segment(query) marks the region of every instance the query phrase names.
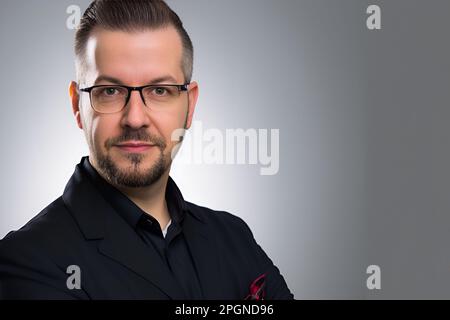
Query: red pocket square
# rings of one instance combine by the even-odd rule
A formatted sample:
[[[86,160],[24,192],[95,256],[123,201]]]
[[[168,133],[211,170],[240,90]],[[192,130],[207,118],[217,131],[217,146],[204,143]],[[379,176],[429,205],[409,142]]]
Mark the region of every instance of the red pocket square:
[[[250,293],[246,296],[244,300],[264,300],[265,296],[266,276],[266,274],[262,274],[253,281],[250,286]]]

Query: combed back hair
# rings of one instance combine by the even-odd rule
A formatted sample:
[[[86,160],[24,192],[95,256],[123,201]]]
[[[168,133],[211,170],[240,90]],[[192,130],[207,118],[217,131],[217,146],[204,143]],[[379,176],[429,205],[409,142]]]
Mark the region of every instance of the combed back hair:
[[[111,31],[137,32],[147,30],[153,30],[173,26],[180,36],[182,42],[183,54],[181,66],[185,79],[185,83],[190,83],[192,79],[194,51],[192,42],[179,17],[163,0],[95,0],[89,6],[84,13],[76,32],[75,39],[75,50],[78,82],[81,82],[84,76],[86,66],[85,59],[87,43],[92,32],[96,27]]]

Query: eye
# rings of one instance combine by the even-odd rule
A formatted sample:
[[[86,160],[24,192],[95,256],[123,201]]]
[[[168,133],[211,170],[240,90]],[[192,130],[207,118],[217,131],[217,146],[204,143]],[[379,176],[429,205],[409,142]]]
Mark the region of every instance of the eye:
[[[155,87],[153,90],[154,94],[156,94],[158,96],[163,96],[167,94],[168,92],[167,88],[161,87]]]
[[[115,95],[119,93],[119,90],[117,88],[113,87],[108,87],[103,89],[103,94],[107,96],[111,96]]]

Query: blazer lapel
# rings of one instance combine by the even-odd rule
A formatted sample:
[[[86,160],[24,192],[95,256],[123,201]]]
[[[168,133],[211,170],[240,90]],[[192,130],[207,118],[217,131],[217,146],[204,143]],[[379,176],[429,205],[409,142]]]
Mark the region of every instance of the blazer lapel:
[[[185,235],[186,241],[193,258],[194,264],[197,270],[201,287],[203,292],[203,296],[209,299],[221,299],[221,290],[220,283],[222,276],[220,269],[220,256],[213,236],[208,231],[207,222],[199,221],[188,213],[187,212],[183,226],[183,232]]]
[[[182,291],[176,283],[173,277],[167,270],[161,261],[156,251],[146,246],[135,232],[103,198],[82,171],[79,164],[66,187],[63,196],[64,201],[69,210],[77,221],[84,235],[87,240],[98,239],[103,239],[99,245],[99,249],[100,253],[114,260],[140,275],[147,280],[160,289],[172,299],[185,299]]]

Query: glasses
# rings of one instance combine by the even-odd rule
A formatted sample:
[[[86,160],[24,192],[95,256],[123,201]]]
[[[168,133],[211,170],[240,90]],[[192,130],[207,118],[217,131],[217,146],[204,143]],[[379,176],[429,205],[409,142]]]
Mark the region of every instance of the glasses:
[[[125,108],[129,101],[132,91],[138,91],[145,105],[154,109],[160,110],[165,109],[175,104],[182,92],[188,91],[188,84],[179,85],[177,84],[158,84],[156,85],[149,85],[138,87],[132,87],[121,85],[99,85],[80,89],[80,91],[89,93],[92,108],[97,112],[107,114],[120,112]]]

